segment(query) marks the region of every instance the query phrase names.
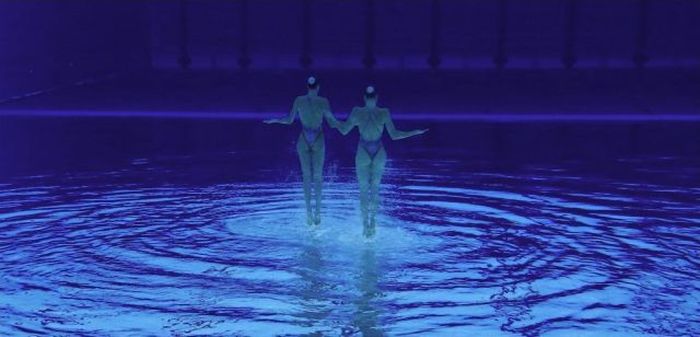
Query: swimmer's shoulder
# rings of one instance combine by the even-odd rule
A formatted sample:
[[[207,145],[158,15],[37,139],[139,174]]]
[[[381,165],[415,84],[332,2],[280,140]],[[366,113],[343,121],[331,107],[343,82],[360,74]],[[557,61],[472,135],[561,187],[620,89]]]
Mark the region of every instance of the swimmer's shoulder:
[[[302,107],[306,107],[316,98],[313,98],[307,95],[300,95],[296,97],[294,103],[299,106]]]
[[[318,96],[319,101],[321,101],[323,105],[328,106],[329,106],[329,101],[326,97],[320,96]]]
[[[354,106],[351,111],[351,115],[354,114],[360,114],[364,112],[365,111],[364,107],[358,106]]]
[[[329,104],[329,100],[325,97],[321,96],[315,96],[304,95],[300,95],[295,98],[295,101],[306,101],[310,99],[312,101],[319,101],[323,103],[324,104]]]
[[[380,119],[390,119],[390,112],[388,108],[381,107],[377,107],[379,108],[377,109],[379,113],[378,114],[380,117]]]

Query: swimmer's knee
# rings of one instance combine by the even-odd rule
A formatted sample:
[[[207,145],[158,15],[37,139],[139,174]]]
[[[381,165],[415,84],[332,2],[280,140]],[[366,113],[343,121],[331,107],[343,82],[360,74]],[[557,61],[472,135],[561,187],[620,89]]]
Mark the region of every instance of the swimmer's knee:
[[[373,185],[379,185],[381,182],[383,176],[383,172],[378,170],[376,171],[374,171],[372,176],[371,183]]]
[[[360,191],[369,191],[371,185],[368,183],[362,183],[361,181],[360,186]]]

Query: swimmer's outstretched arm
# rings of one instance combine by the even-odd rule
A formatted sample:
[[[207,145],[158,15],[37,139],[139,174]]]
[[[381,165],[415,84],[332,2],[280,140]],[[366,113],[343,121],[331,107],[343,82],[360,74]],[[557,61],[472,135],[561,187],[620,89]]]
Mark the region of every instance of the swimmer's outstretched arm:
[[[343,135],[347,135],[355,126],[357,126],[355,115],[357,108],[353,108],[353,109],[348,118],[345,122],[340,122],[339,120],[336,128],[337,128],[339,132]]]
[[[390,136],[392,140],[398,140],[403,139],[422,134],[428,131],[427,129],[418,129],[409,131],[405,131],[397,130],[394,125],[392,120],[388,109],[385,109],[386,113],[384,115],[384,121],[386,129]]]
[[[340,123],[333,114],[330,108],[330,106],[327,100],[324,100],[324,117],[329,125],[329,126],[333,128],[337,128],[339,127]]]
[[[298,104],[298,99],[297,97],[294,101],[292,108],[289,113],[286,117],[277,119],[277,118],[272,119],[264,120],[264,123],[269,124],[273,124],[275,123],[280,124],[284,124],[288,125],[293,123],[296,117],[297,110]]]

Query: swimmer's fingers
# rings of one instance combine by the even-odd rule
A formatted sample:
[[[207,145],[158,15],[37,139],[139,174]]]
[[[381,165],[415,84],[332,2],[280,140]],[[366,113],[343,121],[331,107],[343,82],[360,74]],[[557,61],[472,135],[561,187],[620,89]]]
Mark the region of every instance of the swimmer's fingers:
[[[278,123],[278,120],[276,119],[266,119],[268,120],[264,120],[263,123],[267,124],[271,124]]]
[[[428,132],[429,129],[419,129],[415,131],[415,135],[420,135],[425,133]]]

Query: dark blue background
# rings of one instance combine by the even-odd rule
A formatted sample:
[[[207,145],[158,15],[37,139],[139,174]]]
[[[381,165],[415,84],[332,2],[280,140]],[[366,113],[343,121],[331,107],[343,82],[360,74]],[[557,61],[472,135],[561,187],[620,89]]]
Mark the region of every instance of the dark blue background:
[[[397,1],[388,0],[336,1],[325,0],[147,1],[26,0],[0,2],[0,111],[19,115],[18,110],[213,111],[278,113],[287,109],[291,96],[303,91],[303,79],[312,72],[322,78],[323,90],[342,113],[358,102],[362,86],[370,83],[377,85],[384,104],[406,113],[442,112],[463,114],[518,113],[696,114],[700,109],[697,97],[700,59],[700,2],[692,0],[431,0]],[[363,62],[369,57],[377,62],[369,70]],[[19,98],[48,91],[49,95]]]

